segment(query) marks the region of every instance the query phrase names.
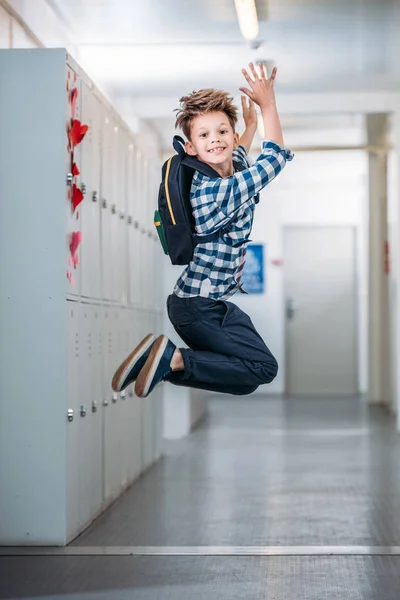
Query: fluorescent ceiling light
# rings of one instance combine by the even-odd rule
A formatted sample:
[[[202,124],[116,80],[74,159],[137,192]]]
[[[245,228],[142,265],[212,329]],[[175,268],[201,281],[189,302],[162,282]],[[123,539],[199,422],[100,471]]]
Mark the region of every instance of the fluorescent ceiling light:
[[[259,31],[259,27],[255,0],[235,0],[235,6],[237,14],[240,30],[243,37],[248,40],[254,40],[258,35]]]

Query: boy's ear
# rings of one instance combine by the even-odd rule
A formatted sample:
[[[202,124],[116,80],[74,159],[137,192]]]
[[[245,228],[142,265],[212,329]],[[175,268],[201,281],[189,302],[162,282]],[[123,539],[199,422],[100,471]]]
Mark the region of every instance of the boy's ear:
[[[196,156],[197,154],[197,153],[190,141],[189,141],[185,143],[185,149],[186,153],[192,156]]]
[[[239,145],[240,137],[238,133],[236,132],[234,135],[234,148],[237,148]]]

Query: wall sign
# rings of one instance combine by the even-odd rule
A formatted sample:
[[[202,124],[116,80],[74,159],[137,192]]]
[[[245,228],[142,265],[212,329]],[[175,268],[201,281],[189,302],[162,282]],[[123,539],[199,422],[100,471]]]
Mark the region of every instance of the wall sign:
[[[250,294],[261,294],[265,292],[264,275],[264,244],[249,244],[247,248],[246,261],[241,279],[244,289]]]

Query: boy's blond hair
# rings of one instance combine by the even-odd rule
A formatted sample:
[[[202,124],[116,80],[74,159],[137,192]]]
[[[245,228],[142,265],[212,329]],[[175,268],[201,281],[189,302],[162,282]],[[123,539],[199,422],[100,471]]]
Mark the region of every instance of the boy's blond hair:
[[[191,128],[191,121],[196,117],[211,112],[222,112],[226,114],[234,132],[235,132],[235,126],[238,120],[237,115],[238,111],[237,107],[233,104],[233,98],[225,91],[209,88],[196,91],[186,96],[180,97],[181,109],[174,109],[178,111],[175,128],[179,127],[183,132],[187,139],[190,140]]]

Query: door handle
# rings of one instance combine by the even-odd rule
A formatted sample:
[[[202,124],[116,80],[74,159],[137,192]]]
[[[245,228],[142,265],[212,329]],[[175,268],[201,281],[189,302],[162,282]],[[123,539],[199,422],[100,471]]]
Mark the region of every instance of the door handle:
[[[293,298],[290,297],[286,299],[286,317],[289,321],[290,320],[294,318],[295,311],[296,309],[295,302]]]

